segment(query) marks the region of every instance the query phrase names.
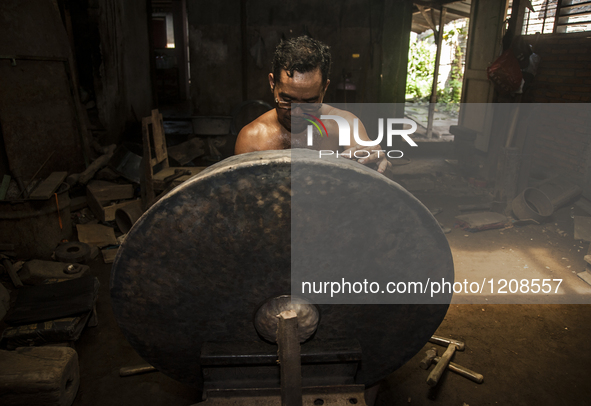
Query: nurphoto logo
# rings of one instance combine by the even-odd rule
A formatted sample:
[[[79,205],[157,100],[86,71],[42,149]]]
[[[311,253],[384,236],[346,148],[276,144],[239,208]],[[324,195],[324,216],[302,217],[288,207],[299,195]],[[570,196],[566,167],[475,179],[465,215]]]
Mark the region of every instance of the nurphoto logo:
[[[314,137],[313,132],[315,127],[319,132],[322,138],[325,134],[328,138],[328,132],[322,120],[334,120],[337,124],[339,131],[339,146],[351,146],[350,138],[351,130],[349,122],[343,117],[336,115],[322,115],[318,118],[310,114],[305,113],[309,118],[305,119],[312,124],[307,126],[307,145],[312,147]],[[400,136],[412,147],[418,146],[410,136],[416,131],[417,125],[414,120],[403,118],[388,118],[386,121],[386,143],[388,147],[392,147],[394,136]],[[357,144],[366,147],[379,146],[384,138],[384,118],[378,118],[378,136],[373,140],[363,140],[359,135],[359,119],[355,118],[353,121],[353,137]],[[403,152],[398,150],[389,150],[386,155],[390,158],[402,158]],[[323,155],[332,155],[336,152],[328,150],[320,150],[320,158]],[[373,153],[377,151],[386,153],[386,151],[380,150],[372,150]],[[366,153],[370,151],[364,150],[354,151]],[[410,126],[410,128],[402,128],[405,124]],[[363,157],[354,156],[358,159]],[[336,155],[338,158],[339,154],[337,151]]]

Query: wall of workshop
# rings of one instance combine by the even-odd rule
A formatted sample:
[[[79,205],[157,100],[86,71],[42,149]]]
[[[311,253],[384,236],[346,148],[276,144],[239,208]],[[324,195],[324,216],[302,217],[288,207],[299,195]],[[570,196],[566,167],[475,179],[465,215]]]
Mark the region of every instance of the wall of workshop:
[[[153,104],[150,71],[150,53],[148,31],[147,5],[145,1],[129,0],[88,0],[89,21],[98,31],[100,53],[93,58],[94,90],[99,119],[105,130],[99,141],[103,144],[118,142],[126,131],[132,130],[139,131],[141,118],[149,115]]]
[[[267,76],[270,71],[274,50],[282,38],[291,38],[307,33],[330,46],[333,60],[331,79],[325,102],[337,102],[337,86],[343,79],[343,72],[351,74],[351,80],[357,88],[355,102],[378,102],[380,77],[381,51],[381,28],[384,24],[384,0],[352,0],[340,2],[309,0],[294,2],[279,2],[268,0],[247,0],[246,5],[247,27],[247,98],[263,100],[271,104],[272,98]],[[188,10],[191,71],[191,95],[193,115],[230,115],[233,106],[242,102],[241,0],[188,0]],[[394,14],[388,23],[395,24],[399,14]],[[257,43],[261,44],[259,54],[255,53]],[[360,54],[355,59],[352,54]]]
[[[73,66],[68,39],[57,5],[52,0],[1,0],[0,5],[0,166],[4,175],[9,171],[13,177],[19,177],[25,182],[37,172],[43,162],[47,162],[36,176],[44,177],[55,171],[81,171],[84,167],[84,139],[86,132],[85,124],[80,118],[82,112],[76,96],[76,87],[72,76]],[[11,61],[10,56],[16,57]]]
[[[533,51],[541,55],[541,62],[536,76],[524,100],[531,103],[587,103],[591,101],[591,32],[540,35]],[[586,196],[591,197],[591,108],[576,108],[577,114],[566,122],[549,111],[547,115],[537,116],[535,128],[529,130],[535,138],[532,157],[532,165],[550,174],[563,173],[584,188]],[[534,36],[530,37],[531,44],[535,41]]]

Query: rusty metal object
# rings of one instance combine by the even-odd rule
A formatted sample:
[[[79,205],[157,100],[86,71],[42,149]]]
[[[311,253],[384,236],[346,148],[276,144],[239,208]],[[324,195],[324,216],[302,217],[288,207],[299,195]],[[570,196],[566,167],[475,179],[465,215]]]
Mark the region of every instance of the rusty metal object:
[[[54,253],[57,260],[63,262],[81,263],[85,262],[89,260],[91,255],[91,248],[88,244],[81,242],[74,241],[61,244],[56,248]]]
[[[202,378],[199,366],[201,346],[205,342],[260,340],[253,324],[253,315],[266,299],[291,292],[291,227],[292,213],[291,150],[259,152],[232,157],[210,167],[179,186],[151,207],[130,230],[115,259],[111,280],[111,296],[115,316],[127,340],[145,360],[162,372],[180,381],[201,387]],[[398,368],[420,351],[444,318],[448,305],[405,304],[401,305],[319,305],[320,322],[311,342],[355,337],[361,344],[363,358],[355,381],[360,384],[373,384]],[[411,272],[423,269],[450,271],[453,279],[453,266],[448,244],[436,221],[422,204],[394,182],[354,162],[341,159],[323,164],[327,176],[337,176],[339,172],[353,171],[364,180],[363,186],[389,189],[387,228],[396,223],[396,234],[404,236],[403,241],[379,240],[380,249],[389,247],[388,255],[401,261],[387,264],[394,280],[399,272]],[[383,212],[366,220],[377,230],[385,222]],[[386,229],[372,234],[369,238],[381,238],[391,231]],[[319,229],[327,224],[313,225]]]
[[[538,223],[543,223],[554,212],[554,207],[548,197],[540,190],[533,188],[527,188],[512,200],[512,211],[519,220],[533,220]]]
[[[115,215],[115,220],[121,232],[125,234],[130,230],[135,222],[140,218],[143,213],[143,210],[141,206],[141,203],[138,199],[137,203],[131,204],[120,208],[116,210]]]
[[[279,319],[277,333],[278,355],[280,367],[281,385],[281,404],[284,406],[302,406],[302,381],[301,354],[300,343],[298,337],[298,318],[297,313],[293,310],[286,310],[277,316]]]
[[[16,255],[25,258],[36,258],[43,259],[50,258],[54,250],[63,239],[70,239],[72,232],[70,210],[69,185],[64,182],[57,191],[58,202],[53,198],[46,200],[17,200],[0,202],[0,228],[2,232],[0,236],[0,243],[14,243]],[[61,218],[62,228],[59,223]]]
[[[278,321],[278,315],[283,312],[289,310],[293,310],[297,313],[298,337],[299,341],[303,342],[310,338],[317,328],[319,320],[319,313],[316,307],[306,300],[293,297],[290,295],[284,295],[267,300],[257,311],[254,322],[257,332],[266,340],[273,343],[277,341]]]
[[[231,405],[254,406],[275,406],[281,404],[280,389],[257,388],[259,389],[221,389],[209,390],[204,394],[205,401],[191,406],[224,406]],[[302,393],[302,402],[303,406],[329,405],[333,406],[349,406],[353,405],[362,406],[367,406],[364,394],[365,389],[365,385],[335,385],[333,386],[320,386],[303,388]]]

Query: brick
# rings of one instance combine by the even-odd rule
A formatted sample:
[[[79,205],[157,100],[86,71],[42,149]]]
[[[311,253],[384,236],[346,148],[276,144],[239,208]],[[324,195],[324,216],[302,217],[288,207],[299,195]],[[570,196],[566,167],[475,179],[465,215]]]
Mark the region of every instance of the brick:
[[[581,93],[591,93],[591,87],[587,86],[578,86],[574,88],[573,89],[573,90]]]
[[[575,54],[566,54],[564,55],[560,55],[559,57],[559,61],[577,61],[579,55]]]
[[[554,50],[553,48],[551,52],[554,54],[567,54],[569,50],[560,48],[555,48]]]
[[[545,80],[548,82],[553,83],[562,83],[564,82],[564,78],[560,77],[549,77]]]
[[[587,53],[587,54],[578,55],[576,60],[579,61],[591,61],[591,53]]]
[[[574,70],[566,69],[561,69],[563,70],[558,70],[556,74],[558,76],[575,76],[575,72]]]
[[[591,71],[589,70],[580,70],[582,71],[577,71],[576,74],[577,77],[591,77]]]
[[[581,97],[580,95],[576,94],[564,94],[563,93],[562,98],[568,100],[579,101]]]
[[[581,83],[583,78],[576,76],[576,72],[575,71],[575,76],[569,77],[564,77],[564,79],[563,83],[573,86],[571,85],[579,86]]]
[[[585,63],[581,61],[576,62],[570,61],[568,62],[563,62],[561,68],[564,69],[581,69],[585,68]]]
[[[569,102],[561,98],[549,98],[549,103],[566,103]]]
[[[547,61],[556,61],[558,60],[558,56],[557,55],[549,54],[540,55],[541,59],[542,57],[542,64]]]
[[[537,96],[536,97],[532,97],[531,100],[534,103],[548,103],[549,101],[549,99],[545,97],[541,97]]]
[[[571,86],[560,85],[556,85],[551,88],[551,89],[559,92],[567,92],[573,89]]]
[[[542,64],[547,61],[557,61],[558,59],[558,55],[554,55],[549,53],[545,54],[540,54],[541,60],[542,60],[541,64]]]

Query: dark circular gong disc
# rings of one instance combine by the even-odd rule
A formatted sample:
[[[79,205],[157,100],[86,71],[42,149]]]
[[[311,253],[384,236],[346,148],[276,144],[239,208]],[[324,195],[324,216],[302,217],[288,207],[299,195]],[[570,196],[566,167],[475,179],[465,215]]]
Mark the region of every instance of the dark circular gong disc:
[[[253,324],[253,317],[259,305],[269,298],[290,292],[291,242],[291,215],[306,221],[306,215],[292,211],[292,182],[306,181],[291,177],[292,150],[258,152],[231,157],[207,169],[179,186],[149,209],[132,228],[121,247],[113,265],[111,281],[111,295],[114,312],[125,337],[143,358],[162,372],[178,380],[198,387],[202,386],[199,359],[201,345],[207,341],[252,341],[260,339]],[[324,305],[319,306],[321,320],[312,341],[355,337],[361,343],[363,359],[356,378],[358,383],[374,384],[404,364],[420,350],[444,318],[448,305],[400,304],[394,305],[362,304]],[[344,159],[306,162],[302,165],[321,165],[319,173],[328,178],[352,173],[358,188],[383,190],[388,202],[388,222],[376,216],[374,221],[385,229],[375,234],[381,245],[392,244],[388,258],[399,258],[406,272],[421,269],[438,270],[453,278],[453,264],[448,244],[436,221],[422,204],[397,184],[361,165]],[[352,199],[362,196],[357,189],[349,191]],[[390,227],[397,238],[386,239]],[[324,216],[315,216],[313,221],[322,223]],[[327,224],[314,224],[316,231]]]

